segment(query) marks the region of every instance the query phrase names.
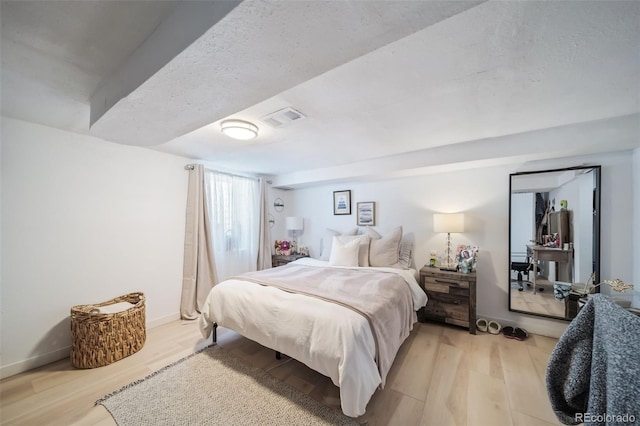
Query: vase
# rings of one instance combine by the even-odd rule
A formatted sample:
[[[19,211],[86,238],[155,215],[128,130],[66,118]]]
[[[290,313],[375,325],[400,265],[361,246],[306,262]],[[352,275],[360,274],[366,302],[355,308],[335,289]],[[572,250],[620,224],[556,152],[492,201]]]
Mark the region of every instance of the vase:
[[[288,250],[284,250],[283,253],[285,256],[289,256],[291,254],[291,250],[289,248]]]
[[[466,274],[471,273],[473,265],[473,264],[469,259],[465,259],[465,260],[460,261],[459,265],[460,269],[461,272]]]

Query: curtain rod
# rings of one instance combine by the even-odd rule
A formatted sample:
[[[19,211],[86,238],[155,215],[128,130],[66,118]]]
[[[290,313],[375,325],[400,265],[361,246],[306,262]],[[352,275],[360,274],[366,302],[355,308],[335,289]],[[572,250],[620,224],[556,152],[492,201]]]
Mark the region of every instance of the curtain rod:
[[[218,173],[230,176],[246,178],[250,179],[259,180],[259,178],[240,174],[223,171],[212,169],[206,169],[217,173]],[[186,164],[184,167],[185,170],[191,171],[195,169],[195,164]],[[265,181],[269,184],[272,184],[272,180]]]

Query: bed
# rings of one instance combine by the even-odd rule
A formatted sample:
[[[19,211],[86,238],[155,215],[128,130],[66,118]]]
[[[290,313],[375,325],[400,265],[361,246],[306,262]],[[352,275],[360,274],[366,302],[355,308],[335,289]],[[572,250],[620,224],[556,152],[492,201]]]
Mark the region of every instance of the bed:
[[[399,347],[409,335],[417,319],[415,311],[426,305],[427,298],[415,279],[415,270],[386,267],[352,267],[330,266],[329,262],[310,258],[304,258],[283,266],[246,274],[221,282],[213,288],[208,296],[198,321],[203,337],[209,337],[217,325],[231,329],[264,346],[292,357],[331,379],[340,390],[342,412],[354,418],[365,413],[366,406],[376,389],[384,386],[385,380]]]

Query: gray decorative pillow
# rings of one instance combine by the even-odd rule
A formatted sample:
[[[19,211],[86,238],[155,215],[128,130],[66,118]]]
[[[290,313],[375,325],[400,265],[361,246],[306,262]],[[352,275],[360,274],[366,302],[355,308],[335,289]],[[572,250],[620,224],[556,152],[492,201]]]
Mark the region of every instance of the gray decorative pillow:
[[[398,263],[399,259],[399,248],[402,237],[402,228],[401,226],[394,229],[386,235],[382,236],[377,232],[371,228],[367,228],[367,233],[371,239],[369,251],[369,262],[370,266],[379,267],[392,267]]]
[[[412,256],[413,244],[412,242],[401,242],[399,250],[399,258],[398,263],[395,267],[403,269],[407,269],[411,267]]]

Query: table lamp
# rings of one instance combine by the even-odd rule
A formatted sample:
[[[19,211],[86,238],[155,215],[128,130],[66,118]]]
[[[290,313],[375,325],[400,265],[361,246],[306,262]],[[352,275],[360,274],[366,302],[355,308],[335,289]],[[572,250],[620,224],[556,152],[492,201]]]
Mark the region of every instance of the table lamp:
[[[296,231],[302,231],[304,227],[304,219],[301,217],[286,217],[286,227],[288,231],[292,231],[293,235],[293,246],[292,248],[294,253],[298,253],[298,249],[296,237]]]

